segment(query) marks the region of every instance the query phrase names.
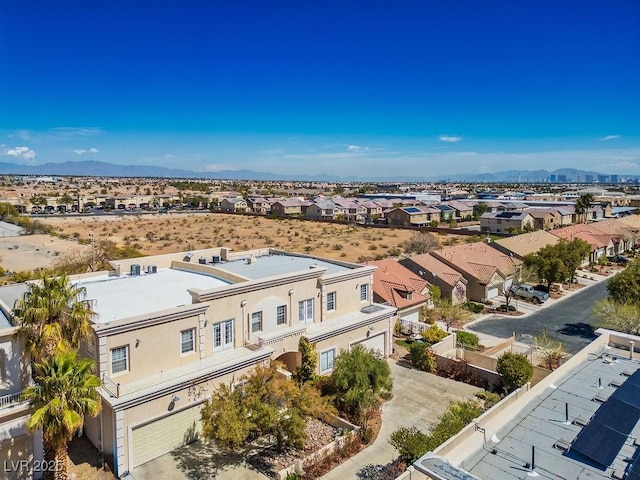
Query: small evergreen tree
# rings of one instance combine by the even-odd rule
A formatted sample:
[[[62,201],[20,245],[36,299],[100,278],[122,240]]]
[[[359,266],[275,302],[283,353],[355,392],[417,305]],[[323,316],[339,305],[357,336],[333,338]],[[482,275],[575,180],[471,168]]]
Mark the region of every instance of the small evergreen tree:
[[[315,379],[317,370],[317,354],[315,344],[311,342],[305,337],[301,337],[299,344],[299,350],[301,354],[301,365],[295,373],[295,377],[298,382],[302,384],[306,383]]]

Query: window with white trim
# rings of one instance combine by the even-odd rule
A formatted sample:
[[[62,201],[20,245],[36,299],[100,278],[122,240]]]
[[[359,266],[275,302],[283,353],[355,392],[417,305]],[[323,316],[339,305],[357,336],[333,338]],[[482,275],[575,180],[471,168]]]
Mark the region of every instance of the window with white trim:
[[[277,323],[277,325],[281,325],[286,323],[287,322],[286,311],[286,305],[281,305],[277,307],[276,317]]]
[[[333,369],[336,353],[336,349],[334,348],[320,353],[320,373],[324,373]]]
[[[336,292],[329,292],[327,295],[327,311],[331,311],[336,310]]]
[[[304,323],[313,323],[314,298],[303,300],[299,302],[299,322]]]
[[[251,332],[253,333],[257,332],[262,331],[262,311],[258,311],[260,312],[253,312],[251,315]]]
[[[213,346],[215,350],[224,349],[233,347],[233,326],[234,322],[233,319],[219,322],[213,324]]]
[[[360,287],[360,300],[363,301],[367,301],[368,299],[368,284],[361,284]]]
[[[195,351],[195,328],[191,329],[180,331],[181,349],[181,354],[189,353]]]
[[[111,373],[113,374],[128,371],[128,346],[122,346],[111,349]]]

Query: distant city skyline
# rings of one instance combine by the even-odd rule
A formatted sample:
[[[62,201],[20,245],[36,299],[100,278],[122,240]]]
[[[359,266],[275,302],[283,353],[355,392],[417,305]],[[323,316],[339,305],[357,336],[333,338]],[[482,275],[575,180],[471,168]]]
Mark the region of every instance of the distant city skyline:
[[[619,175],[637,175],[640,170],[640,3],[635,0],[579,2],[438,1],[380,2],[228,2],[188,0],[181,2],[69,2],[65,5],[1,2],[0,11],[0,162],[31,164],[91,159],[118,164],[150,165],[199,171],[250,170],[280,174],[324,174],[367,176],[423,176],[538,169],[575,168]]]

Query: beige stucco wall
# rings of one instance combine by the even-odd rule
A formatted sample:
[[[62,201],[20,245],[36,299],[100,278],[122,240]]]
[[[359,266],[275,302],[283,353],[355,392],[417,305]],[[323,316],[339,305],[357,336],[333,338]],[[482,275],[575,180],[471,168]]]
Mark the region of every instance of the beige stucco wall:
[[[252,366],[215,379],[193,385],[160,397],[123,410],[123,423],[125,427],[122,431],[124,451],[118,452],[120,456],[124,455],[124,469],[120,473],[127,470],[131,471],[132,467],[129,463],[131,452],[131,438],[133,429],[149,422],[160,419],[170,414],[198,405],[202,406],[205,400],[210,397],[213,390],[219,385],[236,383],[254,367]],[[114,433],[116,427],[115,420],[116,416],[111,407],[106,406],[103,419],[104,427],[104,437],[105,451],[112,461],[116,439]],[[180,397],[173,410],[169,410],[169,406],[174,396]]]

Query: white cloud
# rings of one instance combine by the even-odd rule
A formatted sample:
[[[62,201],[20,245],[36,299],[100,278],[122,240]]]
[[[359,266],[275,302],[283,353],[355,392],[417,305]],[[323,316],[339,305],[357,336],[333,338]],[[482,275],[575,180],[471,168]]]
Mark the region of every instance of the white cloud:
[[[368,147],[356,145],[348,145],[347,147],[347,151],[350,152],[363,152],[371,150]]]
[[[456,143],[462,140],[462,136],[444,135],[440,135],[438,138],[440,141],[452,143]]]
[[[30,133],[26,130],[16,130],[15,132],[8,134],[8,138],[18,138],[24,141],[28,141],[31,140]]]
[[[4,147],[1,153],[0,151],[0,155],[21,158],[27,160],[32,160],[36,155],[35,151],[25,146],[21,146],[19,147],[4,149]]]
[[[607,141],[617,139],[621,137],[621,135],[607,135],[604,137],[600,139],[603,141]]]
[[[105,132],[101,128],[95,127],[57,127],[52,129],[52,132],[57,135],[65,137],[76,136],[81,136],[83,137],[99,135]]]
[[[204,170],[210,172],[216,172],[226,170],[238,170],[239,168],[237,164],[209,164],[204,166]],[[245,165],[243,168],[247,168]]]
[[[86,153],[90,153],[95,154],[99,153],[99,151],[98,149],[94,147],[95,148],[90,148],[89,150],[81,149],[76,149],[72,152],[78,155],[82,155]]]
[[[609,169],[613,169],[629,171],[640,169],[640,163],[632,161],[620,161],[603,166]]]

